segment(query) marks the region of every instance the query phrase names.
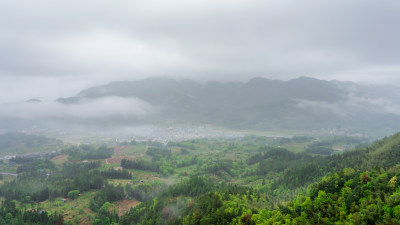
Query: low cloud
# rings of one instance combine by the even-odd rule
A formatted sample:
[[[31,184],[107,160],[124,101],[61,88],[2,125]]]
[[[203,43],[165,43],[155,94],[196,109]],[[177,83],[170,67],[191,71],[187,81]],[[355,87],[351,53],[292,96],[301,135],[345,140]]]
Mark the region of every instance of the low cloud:
[[[345,105],[358,107],[363,107],[368,110],[372,112],[379,113],[387,113],[391,114],[400,115],[400,106],[391,101],[391,100],[383,98],[372,97],[366,96],[358,96],[352,93],[351,93],[348,98],[348,99],[345,104]]]
[[[297,102],[296,107],[310,111],[314,113],[325,113],[329,112],[343,117],[351,117],[356,116],[357,113],[364,112],[379,114],[389,114],[400,115],[400,106],[389,99],[384,98],[380,97],[372,97],[367,95],[363,95],[356,93],[351,92],[347,96],[346,100],[342,101],[334,102],[314,101],[305,99],[296,99]]]
[[[349,112],[343,108],[341,104],[326,102],[316,101],[301,99],[297,99],[297,107],[310,111],[314,113],[332,113],[340,116],[345,117],[349,116]]]
[[[68,119],[90,119],[113,118],[130,118],[141,119],[157,111],[157,108],[148,103],[137,98],[107,97],[97,99],[84,101],[78,104],[71,104],[67,105],[56,102],[25,102],[6,104],[0,105],[0,117],[26,119],[28,120],[33,119],[53,119],[57,120]]]

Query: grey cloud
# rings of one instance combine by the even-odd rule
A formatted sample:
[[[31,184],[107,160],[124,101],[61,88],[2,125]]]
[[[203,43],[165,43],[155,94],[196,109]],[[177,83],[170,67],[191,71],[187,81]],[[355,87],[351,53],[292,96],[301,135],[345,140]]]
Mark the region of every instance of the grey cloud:
[[[342,117],[346,117],[350,116],[350,112],[345,109],[342,104],[326,102],[315,101],[302,99],[297,99],[297,107],[298,107],[302,109],[310,111],[317,114],[322,113],[331,113]]]
[[[148,103],[136,98],[108,97],[98,99],[84,102],[77,104],[66,105],[55,102],[46,102],[38,103],[24,102],[0,105],[0,117],[8,118],[33,119],[53,119],[57,120],[72,119],[98,119],[115,117],[113,118],[129,118],[133,117],[138,119],[143,118],[157,111],[158,109]]]
[[[352,93],[351,92],[345,105],[349,106],[353,106],[362,107],[366,110],[377,113],[386,113],[400,115],[400,106],[397,104],[388,99],[382,98],[377,98],[365,96],[359,96],[355,95]]]
[[[0,10],[0,82],[7,82],[10,76],[19,76],[22,82],[27,76],[40,77],[73,77],[86,83],[127,79],[132,80],[150,76],[169,76],[200,79],[217,79],[244,80],[256,76],[263,76],[276,79],[287,79],[305,75],[325,79],[351,80],[369,82],[399,82],[400,36],[398,13],[400,2],[393,0],[375,1],[371,0],[339,1],[327,1],[309,0],[301,1],[285,0],[183,1],[174,0],[170,1],[75,1],[4,1]]]
[[[359,92],[354,91],[348,93],[344,101],[333,102],[315,101],[304,99],[295,99],[297,102],[296,106],[301,109],[310,111],[316,113],[331,113],[343,117],[352,117],[364,112],[379,114],[389,114],[400,115],[400,105],[396,103],[389,99],[381,97],[375,97],[362,94]]]

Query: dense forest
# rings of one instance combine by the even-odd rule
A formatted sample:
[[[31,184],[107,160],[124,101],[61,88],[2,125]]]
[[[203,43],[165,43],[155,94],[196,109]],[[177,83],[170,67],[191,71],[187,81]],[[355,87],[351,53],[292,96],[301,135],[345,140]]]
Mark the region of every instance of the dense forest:
[[[204,178],[194,177],[186,182],[173,186],[166,190],[161,197],[144,203],[134,208],[120,219],[120,224],[400,224],[400,190],[397,178],[400,174],[400,168],[394,168],[387,171],[381,168],[377,168],[371,171],[357,172],[351,168],[346,168],[341,171],[328,176],[323,177],[321,181],[308,187],[306,193],[299,194],[291,201],[280,204],[276,209],[260,208],[266,202],[265,196],[249,188],[241,188],[236,186],[219,184],[208,180]]]

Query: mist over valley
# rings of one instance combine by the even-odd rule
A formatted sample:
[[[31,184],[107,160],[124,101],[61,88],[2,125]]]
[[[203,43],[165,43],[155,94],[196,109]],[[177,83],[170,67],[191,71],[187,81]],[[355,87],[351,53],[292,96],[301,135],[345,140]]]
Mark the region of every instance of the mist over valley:
[[[327,1],[313,0],[241,0],[219,1],[200,0],[92,1],[6,0],[1,2],[0,13],[0,224],[70,225],[74,224],[113,225],[213,225],[332,224],[339,225],[400,224],[400,19],[400,1],[346,0]]]

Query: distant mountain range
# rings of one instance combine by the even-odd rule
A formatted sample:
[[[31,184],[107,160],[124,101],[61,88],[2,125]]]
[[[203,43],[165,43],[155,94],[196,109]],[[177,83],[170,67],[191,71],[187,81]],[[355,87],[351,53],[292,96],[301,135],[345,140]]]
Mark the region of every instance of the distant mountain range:
[[[400,128],[400,93],[396,86],[364,86],[349,82],[327,81],[304,77],[287,81],[273,80],[262,78],[254,78],[245,83],[237,82],[213,82],[201,83],[190,80],[176,80],[168,78],[153,78],[137,81],[125,81],[113,82],[106,85],[93,87],[82,91],[75,96],[64,98],[59,98],[57,102],[67,105],[78,105],[106,98],[128,99],[133,98],[154,108],[153,112],[139,117],[126,115],[116,118],[108,117],[107,120],[114,120],[120,123],[169,123],[212,124],[231,128],[252,129],[293,129],[297,130],[325,128],[366,132],[367,131],[387,131],[392,134]]]

